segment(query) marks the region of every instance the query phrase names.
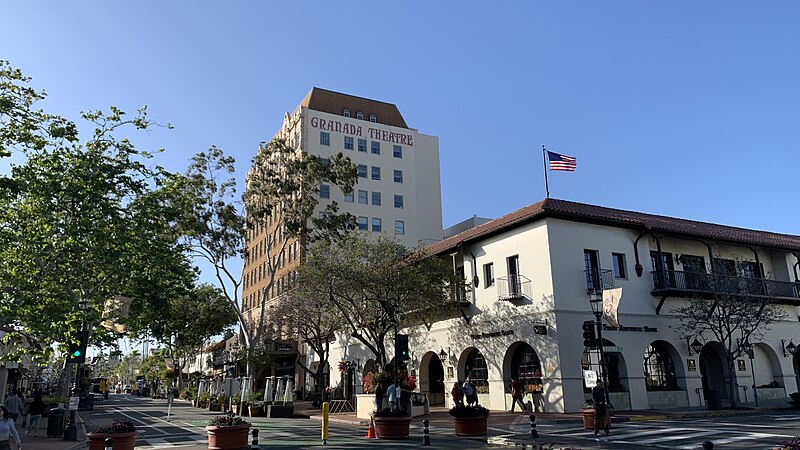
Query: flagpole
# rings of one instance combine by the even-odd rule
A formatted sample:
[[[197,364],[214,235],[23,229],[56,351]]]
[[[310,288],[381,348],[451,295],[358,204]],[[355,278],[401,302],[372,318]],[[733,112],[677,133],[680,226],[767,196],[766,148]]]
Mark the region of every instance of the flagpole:
[[[546,198],[549,198],[549,185],[547,171],[547,159],[545,153],[545,147],[546,146],[542,145],[543,161],[543,166],[545,178],[546,190]]]

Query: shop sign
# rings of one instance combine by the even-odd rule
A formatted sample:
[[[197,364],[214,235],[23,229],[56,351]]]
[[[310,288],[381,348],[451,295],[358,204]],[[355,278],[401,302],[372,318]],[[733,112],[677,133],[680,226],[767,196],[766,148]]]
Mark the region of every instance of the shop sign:
[[[475,334],[471,335],[471,339],[480,339],[494,337],[507,336],[515,334],[513,330],[503,330],[501,331],[491,332],[487,333]]]
[[[621,331],[644,332],[658,332],[658,328],[645,326],[633,327],[623,326],[615,327],[604,324],[602,324],[603,328],[603,331]]]
[[[546,325],[534,325],[533,330],[534,328],[534,334],[541,335],[547,335],[547,329]]]
[[[603,351],[606,353],[622,353],[622,347],[620,346],[603,346]]]
[[[80,397],[70,397],[69,400],[69,405],[68,410],[72,411],[76,411],[78,410],[79,402]]]

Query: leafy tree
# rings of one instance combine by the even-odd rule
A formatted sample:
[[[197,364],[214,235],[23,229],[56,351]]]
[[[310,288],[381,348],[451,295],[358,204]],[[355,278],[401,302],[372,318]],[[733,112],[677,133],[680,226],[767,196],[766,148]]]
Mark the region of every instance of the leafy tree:
[[[326,160],[314,155],[306,155],[286,144],[285,140],[277,139],[260,146],[246,181],[247,186],[243,206],[236,197],[235,180],[227,177],[234,172],[234,159],[225,155],[216,146],[195,155],[180,185],[190,206],[191,214],[185,218],[184,229],[193,254],[211,265],[224,295],[236,315],[243,334],[245,353],[263,341],[266,318],[265,309],[266,294],[275,283],[276,269],[270,259],[267,269],[267,286],[260,300],[260,315],[250,320],[244,315],[239,297],[244,271],[232,266],[249,257],[245,249],[246,230],[260,226],[265,229],[268,218],[274,227],[284,230],[284,239],[267,238],[267,254],[275,250],[282,258],[290,240],[335,239],[354,222],[351,215],[339,212],[335,202],[325,207],[323,218],[314,217],[320,185],[324,183],[340,187],[344,192],[352,192],[352,187],[357,179],[357,167],[340,153]],[[248,363],[247,374],[252,376],[252,364]]]

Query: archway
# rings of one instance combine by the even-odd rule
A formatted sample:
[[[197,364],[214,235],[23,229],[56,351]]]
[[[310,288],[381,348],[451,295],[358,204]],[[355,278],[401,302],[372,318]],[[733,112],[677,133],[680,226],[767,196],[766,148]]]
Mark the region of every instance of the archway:
[[[438,354],[431,351],[423,355],[420,366],[419,383],[420,392],[427,394],[430,406],[445,406],[445,400],[444,368]]]
[[[365,362],[363,371],[362,376],[367,374],[368,373],[378,371],[376,365],[375,360],[371,358]]]
[[[611,341],[604,339],[603,343],[609,400],[616,410],[629,410],[631,406],[629,391],[627,369],[626,363],[620,348]],[[592,370],[601,375],[599,350],[586,348],[581,359],[581,366],[583,370]],[[592,390],[584,385],[584,392],[589,393]]]
[[[676,360],[680,361],[680,357],[677,351],[670,343],[661,340],[657,340],[648,345],[643,356],[643,366],[645,381],[645,386],[647,391],[671,391],[685,389],[685,384],[683,388],[679,384],[679,375],[681,383],[686,383],[681,374],[677,373],[679,369],[682,370],[682,365],[677,365],[673,362]]]
[[[728,384],[731,380],[726,380],[727,364],[727,360],[722,345],[717,342],[710,342],[704,345],[700,353],[700,366],[701,380],[704,393],[714,389],[719,391],[720,398],[730,403]]]
[[[512,377],[518,379],[525,387],[526,392],[541,394],[543,391],[542,372],[541,363],[535,350],[528,344],[524,342],[516,342],[510,346],[504,359],[503,372],[503,378],[506,389]]]
[[[477,348],[472,347],[465,350],[459,361],[458,372],[458,381],[463,382],[468,376],[476,387],[479,394],[489,394],[488,372],[488,368],[485,357]]]

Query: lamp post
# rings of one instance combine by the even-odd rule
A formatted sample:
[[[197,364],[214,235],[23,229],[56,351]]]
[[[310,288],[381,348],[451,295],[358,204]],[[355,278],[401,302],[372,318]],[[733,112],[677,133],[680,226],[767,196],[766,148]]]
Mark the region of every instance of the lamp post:
[[[597,332],[597,343],[600,359],[600,364],[601,378],[603,382],[603,388],[606,404],[611,405],[608,388],[608,379],[606,367],[606,363],[604,353],[604,344],[602,334],[601,318],[603,314],[603,303],[601,295],[595,295],[589,301],[591,308],[596,320],[595,321]]]
[[[752,377],[752,388],[755,401],[755,406],[758,407],[758,398],[756,386],[755,374],[753,362],[754,356],[754,352],[753,345],[748,341],[750,340],[746,340],[740,344],[742,349],[747,355],[750,361]]]

